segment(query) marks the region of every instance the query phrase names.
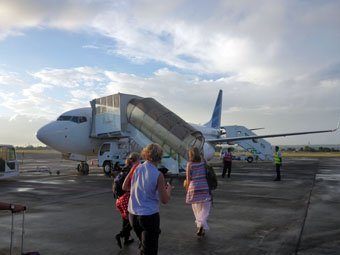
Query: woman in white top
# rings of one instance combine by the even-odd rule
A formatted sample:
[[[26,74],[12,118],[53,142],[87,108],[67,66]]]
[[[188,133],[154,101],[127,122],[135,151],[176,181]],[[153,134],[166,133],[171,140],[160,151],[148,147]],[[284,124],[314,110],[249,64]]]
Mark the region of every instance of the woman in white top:
[[[157,168],[157,167],[163,156],[163,149],[157,144],[153,143],[146,146],[141,153],[145,162],[137,167],[132,176],[128,175],[124,182],[123,187],[124,189],[128,189],[128,179],[132,179],[130,190],[130,196],[128,208],[130,223],[140,241],[139,254],[157,254],[158,250],[158,240],[160,232],[159,199],[164,205],[170,200],[171,192],[174,187],[169,184],[165,185],[164,176]]]

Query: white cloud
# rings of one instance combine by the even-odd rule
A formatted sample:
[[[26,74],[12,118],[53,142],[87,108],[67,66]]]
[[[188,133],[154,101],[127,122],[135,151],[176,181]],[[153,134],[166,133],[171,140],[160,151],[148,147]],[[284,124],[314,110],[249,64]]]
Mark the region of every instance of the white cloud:
[[[87,90],[81,89],[83,90],[71,90],[70,92],[74,99],[78,100],[89,101],[95,98],[97,98],[101,96],[93,90]]]
[[[33,96],[37,98],[38,99],[42,94],[45,90],[52,87],[51,85],[42,84],[38,83],[39,84],[34,84],[28,88],[23,90],[22,93],[24,96],[31,97]]]
[[[255,82],[260,85],[294,78],[298,75],[323,68],[329,64],[339,60],[340,55],[338,48],[340,41],[340,17],[337,12],[340,8],[340,1],[314,1],[280,0],[271,2],[264,0],[254,2],[249,0],[237,1],[216,1],[208,4],[204,1],[191,2],[183,0],[158,2],[146,0],[142,1],[107,1],[103,0],[83,1],[79,0],[73,1],[62,0],[55,2],[42,0],[28,1],[13,0],[0,3],[0,34],[2,38],[14,32],[24,32],[26,28],[56,28],[77,31],[86,31],[95,32],[111,38],[115,41],[113,52],[124,56],[138,63],[144,63],[149,60],[156,60],[178,68],[203,73],[218,73],[237,77],[240,81]],[[78,86],[71,83],[63,86]]]
[[[99,47],[100,46],[92,45],[84,45],[83,48],[90,49],[98,49]]]
[[[33,78],[39,79],[43,82],[59,87],[72,88],[76,88],[82,85],[89,87],[106,82],[106,77],[99,71],[94,68],[86,67],[78,67],[80,68],[68,69],[45,69],[38,72],[32,74]]]
[[[259,1],[255,4],[251,1],[218,1],[206,6],[203,1],[195,3],[195,13],[190,11],[193,6],[184,1],[179,1],[163,6],[163,1],[159,3],[144,1],[140,5],[130,2],[97,15],[93,23],[94,28],[105,35],[117,41],[116,53],[126,56],[141,62],[151,59],[157,60],[182,69],[197,71],[203,73],[221,73],[237,77],[242,81],[255,82],[262,85],[293,78],[304,73],[323,68],[333,61],[339,60],[338,46],[340,42],[338,26],[340,19],[335,10],[339,9],[340,3],[334,1],[306,3],[302,1]],[[196,61],[187,61],[181,56],[186,56]],[[323,15],[317,12],[321,7]],[[313,29],[316,22],[318,24],[317,29]],[[318,52],[322,52],[324,56],[320,56]],[[203,19],[197,19],[201,15]]]
[[[9,72],[2,70],[0,70],[0,86],[6,86],[11,87],[15,86],[16,87],[20,87],[24,88],[28,86],[26,83],[19,78],[19,74],[14,72]]]
[[[110,3],[106,1],[97,0],[89,1],[75,0],[71,1],[67,0],[52,1],[40,0],[13,0],[9,1],[0,1],[0,38],[2,38],[16,32],[24,29],[37,27],[48,28],[48,27],[71,30],[80,29],[90,23],[95,17],[99,13],[107,8]]]

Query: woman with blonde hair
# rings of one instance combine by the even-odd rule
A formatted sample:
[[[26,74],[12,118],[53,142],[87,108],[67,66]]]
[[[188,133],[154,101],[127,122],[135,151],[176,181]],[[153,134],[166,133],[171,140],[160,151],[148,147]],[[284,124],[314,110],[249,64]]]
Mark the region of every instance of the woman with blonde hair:
[[[146,146],[142,152],[142,156],[145,161],[144,163],[139,165],[133,173],[130,191],[130,198],[128,206],[129,216],[130,223],[140,241],[139,254],[157,254],[158,250],[158,241],[160,232],[159,200],[164,204],[166,204],[170,200],[171,192],[174,187],[169,184],[165,185],[164,176],[157,168],[163,156],[163,151],[160,145],[154,143]]]
[[[198,229],[196,233],[199,236],[203,236],[206,230],[210,229],[207,223],[207,219],[209,215],[211,203],[211,195],[209,189],[208,182],[206,176],[206,169],[205,162],[202,160],[199,149],[195,147],[191,147],[188,152],[189,156],[189,162],[187,163],[186,178],[187,187],[186,185],[187,192],[186,197],[186,203],[192,205],[193,213],[194,211],[195,221]]]

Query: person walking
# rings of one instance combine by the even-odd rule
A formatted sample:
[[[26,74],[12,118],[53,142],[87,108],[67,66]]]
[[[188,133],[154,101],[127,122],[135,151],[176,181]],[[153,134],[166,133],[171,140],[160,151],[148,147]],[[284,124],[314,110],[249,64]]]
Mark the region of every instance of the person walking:
[[[228,170],[227,178],[228,177],[229,179],[231,175],[232,159],[232,155],[231,148],[227,148],[229,149],[222,155],[223,161],[223,168],[222,177],[224,178],[227,171]]]
[[[134,241],[134,239],[130,239],[130,233],[132,229],[132,228],[129,222],[128,215],[128,210],[127,210],[129,198],[130,196],[129,189],[124,190],[124,183],[122,183],[122,187],[118,188],[121,189],[120,193],[116,202],[116,207],[122,216],[122,228],[118,234],[115,237],[117,244],[121,249],[122,247],[122,243],[121,239],[125,239],[123,243],[125,247],[126,246],[130,244]],[[125,183],[125,181],[130,172],[133,173],[133,172],[139,164],[140,158],[140,154],[136,152],[132,152],[126,160],[125,165],[123,169],[121,174],[122,176],[126,176],[124,180]],[[114,184],[113,187],[115,186]]]
[[[281,179],[280,167],[282,166],[282,157],[280,151],[279,153],[279,148],[277,145],[275,148],[274,160],[276,168],[276,173],[277,175],[275,179],[273,180],[276,181],[280,181]]]
[[[204,161],[201,157],[199,150],[195,147],[191,147],[188,152],[189,156],[189,162],[187,163],[186,176],[186,188],[187,192],[186,197],[186,203],[192,205],[193,212],[195,217],[195,222],[197,226],[196,236],[204,236],[206,230],[210,229],[209,228],[207,221],[209,215],[211,204],[211,196],[206,175],[207,174],[206,165]]]
[[[171,191],[175,188],[168,183],[166,186],[163,175],[157,168],[163,156],[163,149],[157,143],[153,143],[146,146],[142,151],[142,156],[145,161],[136,168],[131,179],[130,198],[128,206],[129,217],[130,223],[140,241],[139,250],[139,254],[144,254],[153,255],[158,253],[158,241],[161,230],[160,229],[159,200],[165,205],[171,198]]]

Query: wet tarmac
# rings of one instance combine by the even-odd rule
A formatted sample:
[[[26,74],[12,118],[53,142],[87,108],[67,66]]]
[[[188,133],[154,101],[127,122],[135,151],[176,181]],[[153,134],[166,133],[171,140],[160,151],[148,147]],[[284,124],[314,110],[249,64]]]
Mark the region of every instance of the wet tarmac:
[[[159,254],[299,254],[303,255],[326,254],[340,254],[340,158],[286,158],[282,170],[282,182],[274,182],[275,170],[271,162],[255,162],[250,164],[245,162],[234,161],[231,178],[220,178],[221,169],[217,163],[215,169],[219,177],[219,186],[214,192],[214,201],[208,221],[210,228],[205,237],[200,239],[195,236],[196,228],[191,207],[185,204],[185,191],[183,187],[184,174],[175,177],[173,181],[175,187],[170,203],[160,206],[161,224],[161,233],[159,243]],[[21,169],[26,171],[17,177],[0,180],[0,201],[24,204],[28,207],[25,217],[25,232],[24,251],[38,251],[42,254],[137,254],[138,243],[133,232],[132,236],[136,241],[129,246],[119,250],[113,237],[121,230],[121,218],[114,206],[114,201],[111,190],[112,179],[104,176],[101,168],[93,167],[88,176],[77,175],[74,162],[62,160],[56,156],[45,156],[40,158],[25,158]],[[9,211],[0,211],[0,255],[9,254],[11,215]],[[21,228],[22,214],[15,214],[15,253],[20,254]],[[35,169],[41,172],[30,172]],[[55,170],[60,170],[59,176]]]

